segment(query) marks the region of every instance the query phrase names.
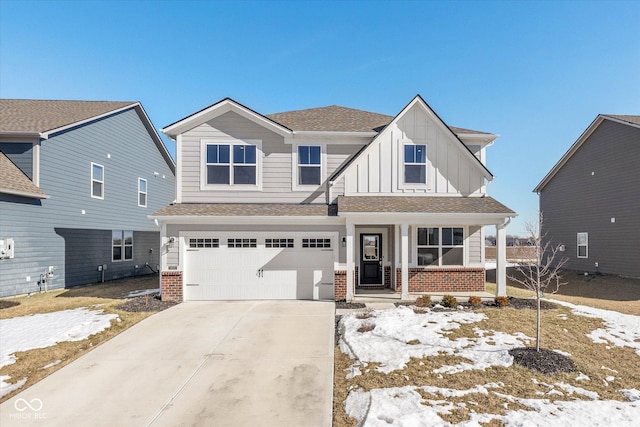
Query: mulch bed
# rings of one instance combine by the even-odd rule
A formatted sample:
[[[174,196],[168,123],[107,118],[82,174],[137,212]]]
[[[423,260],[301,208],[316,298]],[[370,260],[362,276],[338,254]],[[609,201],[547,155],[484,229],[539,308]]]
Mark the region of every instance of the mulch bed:
[[[335,302],[335,308],[338,309],[361,309],[366,308],[366,305],[362,303],[348,303],[344,301],[339,301]]]
[[[0,300],[0,309],[4,309],[16,306],[21,304],[19,302],[6,300]]]
[[[536,370],[544,374],[553,374],[559,372],[576,372],[577,369],[573,361],[568,357],[554,351],[543,349],[537,351],[533,348],[526,347],[524,348],[517,348],[509,350],[509,354],[514,357],[514,363],[518,364],[527,368]]]
[[[509,304],[506,306],[517,309],[536,309],[536,300],[534,299],[519,298],[509,297]],[[497,304],[493,301],[485,301],[480,306],[476,307],[471,306],[466,300],[458,304],[466,308],[477,309],[490,307],[497,308]],[[554,303],[547,301],[541,301],[541,309],[545,310],[558,308],[558,306]],[[415,302],[397,302],[393,304],[397,307],[400,306],[414,306]],[[439,307],[435,310],[447,310],[449,308]]]
[[[129,312],[139,312],[162,311],[175,305],[178,303],[171,301],[161,301],[159,296],[144,296],[128,299],[126,302],[115,307],[117,309]]]

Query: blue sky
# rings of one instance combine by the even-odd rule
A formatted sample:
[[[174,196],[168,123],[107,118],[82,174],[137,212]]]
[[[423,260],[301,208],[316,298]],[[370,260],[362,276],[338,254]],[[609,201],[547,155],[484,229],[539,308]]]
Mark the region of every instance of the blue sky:
[[[411,1],[333,1],[252,1],[230,2],[208,1],[30,1],[0,0],[0,96],[6,98],[124,100],[140,101],[158,129],[228,96],[263,114],[336,104],[395,116],[418,92],[449,125],[492,132],[502,135],[488,151],[488,166],[495,176],[488,193],[520,214],[508,229],[510,234],[523,234],[522,220],[534,217],[538,198],[531,190],[599,113],[640,114],[640,1]]]

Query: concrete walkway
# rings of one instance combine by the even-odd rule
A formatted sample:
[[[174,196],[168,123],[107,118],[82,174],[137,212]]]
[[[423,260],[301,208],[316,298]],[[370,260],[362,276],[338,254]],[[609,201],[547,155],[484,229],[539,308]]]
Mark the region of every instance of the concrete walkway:
[[[184,303],[150,317],[14,397],[0,405],[0,424],[4,427],[18,425],[75,426],[312,426],[332,426],[332,408],[334,320],[334,304],[329,302],[293,301],[253,301],[249,302],[218,302]]]

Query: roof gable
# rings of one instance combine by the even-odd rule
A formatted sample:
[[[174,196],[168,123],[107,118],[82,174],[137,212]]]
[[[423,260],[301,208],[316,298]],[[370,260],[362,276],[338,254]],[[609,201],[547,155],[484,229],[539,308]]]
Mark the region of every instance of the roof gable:
[[[493,136],[492,134],[460,128],[450,128],[424,100],[419,94],[414,97],[386,127],[373,139],[369,145],[355,155],[341,168],[330,178],[330,181],[336,181],[346,174],[358,158],[366,155],[368,151],[372,150],[377,140],[385,137],[392,124],[397,124],[407,112],[417,105],[445,132],[455,139],[459,145],[460,150],[465,154],[462,154],[475,165],[484,178],[492,181],[493,175],[486,167],[469,149],[461,140],[456,131],[465,134],[485,134],[488,136]]]
[[[632,115],[611,115],[599,114],[581,135],[571,146],[534,189],[533,192],[540,193],[558,172],[571,158],[589,138],[598,127],[606,120],[614,121],[614,122],[633,127],[640,128],[640,116]]]
[[[226,98],[222,100],[186,117],[175,122],[161,129],[162,132],[173,139],[179,134],[183,133],[219,116],[231,111],[266,128],[271,130],[280,135],[284,136],[292,134],[290,129],[255,111],[237,102],[230,98]]]

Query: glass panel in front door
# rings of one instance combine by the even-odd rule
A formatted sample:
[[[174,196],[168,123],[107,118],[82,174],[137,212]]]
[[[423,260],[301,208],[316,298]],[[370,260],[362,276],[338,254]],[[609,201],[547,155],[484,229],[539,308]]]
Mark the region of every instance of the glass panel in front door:
[[[362,254],[363,260],[368,261],[375,261],[379,260],[379,236],[375,235],[364,235],[362,245]]]

